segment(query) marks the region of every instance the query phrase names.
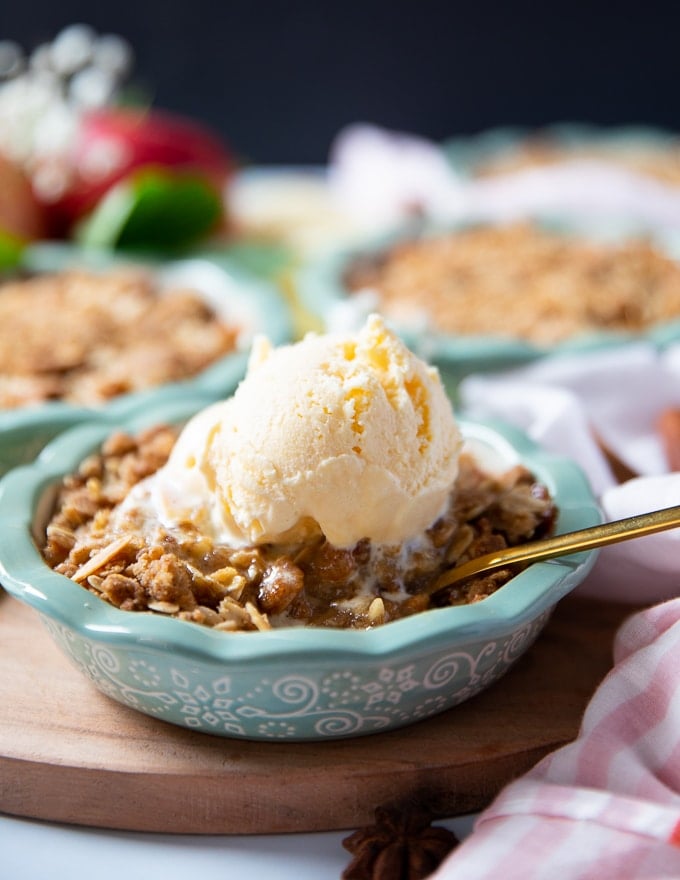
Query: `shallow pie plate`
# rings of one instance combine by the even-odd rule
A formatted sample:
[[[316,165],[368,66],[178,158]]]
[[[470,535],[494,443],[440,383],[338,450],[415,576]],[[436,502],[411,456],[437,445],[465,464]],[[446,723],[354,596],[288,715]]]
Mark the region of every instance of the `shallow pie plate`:
[[[205,400],[222,398],[232,392],[245,373],[250,345],[255,334],[264,333],[277,345],[290,341],[292,334],[292,320],[289,308],[273,285],[233,267],[206,258],[189,258],[161,263],[146,263],[160,279],[161,290],[179,284],[195,288],[216,313],[241,327],[235,350],[192,378],[118,396],[99,406],[78,406],[63,402],[51,401],[40,405],[14,409],[0,409],[0,475],[14,466],[31,460],[49,440],[61,431],[80,422],[104,417],[121,418],[175,397],[179,393],[191,393]],[[75,266],[101,271],[117,264],[145,264],[142,259],[117,257],[107,251],[85,250],[56,245],[42,244],[26,249],[23,268],[36,272],[56,271]]]
[[[615,160],[620,156],[624,158],[636,151],[678,151],[678,135],[670,131],[646,125],[630,125],[605,127],[584,123],[565,121],[537,128],[518,126],[495,127],[470,136],[461,135],[453,137],[444,142],[443,148],[456,173],[466,177],[474,177],[489,163],[493,164],[497,160],[510,159],[529,142],[546,143],[557,151],[563,148],[565,162],[571,153],[592,147],[600,151],[601,158]]]
[[[198,408],[196,400],[183,396],[117,422],[108,419],[76,426],[52,441],[32,464],[15,468],[0,481],[0,579],[9,592],[38,611],[49,632],[74,663],[102,692],[130,707],[176,725],[220,736],[262,740],[319,740],[356,736],[401,727],[445,710],[475,695],[500,677],[535,640],[557,602],[583,580],[594,562],[593,554],[580,554],[531,566],[490,597],[473,605],[432,610],[362,632],[298,627],[261,632],[228,634],[159,615],[120,611],[45,565],[31,535],[43,529],[56,481],[100,445],[115,425],[133,431],[162,422],[182,423]],[[466,439],[489,468],[523,462],[546,485],[559,506],[558,531],[566,531],[598,523],[602,517],[583,474],[575,464],[542,451],[523,435],[504,425],[460,420]]]

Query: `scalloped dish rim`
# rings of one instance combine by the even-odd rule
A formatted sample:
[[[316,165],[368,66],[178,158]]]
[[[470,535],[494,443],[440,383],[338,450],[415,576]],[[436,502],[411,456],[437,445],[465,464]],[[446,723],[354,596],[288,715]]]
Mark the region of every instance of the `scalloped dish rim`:
[[[246,661],[255,663],[310,655],[319,660],[351,654],[358,660],[391,656],[406,650],[432,652],[440,643],[499,636],[508,633],[547,610],[582,581],[594,563],[597,550],[532,565],[491,596],[474,604],[426,611],[367,630],[341,630],[307,627],[286,627],[264,632],[224,634],[189,622],[115,608],[48,567],[30,535],[40,498],[61,476],[69,472],[117,426],[133,431],[161,420],[180,422],[197,410],[195,397],[184,397],[128,419],[124,425],[112,420],[84,423],[61,434],[47,445],[33,464],[16,467],[0,480],[0,580],[9,592],[47,616],[80,633],[82,637],[120,647],[133,646],[168,650],[215,663]],[[458,420],[466,439],[488,445],[510,465],[521,460],[548,488],[558,507],[558,531],[569,531],[602,522],[602,513],[579,466],[569,460],[543,450],[516,429],[492,421],[470,421],[462,417]]]

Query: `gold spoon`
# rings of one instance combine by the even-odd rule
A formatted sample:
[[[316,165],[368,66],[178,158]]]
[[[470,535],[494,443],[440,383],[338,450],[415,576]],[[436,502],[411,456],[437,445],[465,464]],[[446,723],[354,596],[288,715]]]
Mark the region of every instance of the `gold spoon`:
[[[511,566],[518,563],[529,563],[588,550],[650,534],[680,526],[680,505],[618,520],[524,544],[503,549],[482,555],[444,572],[434,583],[428,592],[432,594],[445,587],[480,574]]]

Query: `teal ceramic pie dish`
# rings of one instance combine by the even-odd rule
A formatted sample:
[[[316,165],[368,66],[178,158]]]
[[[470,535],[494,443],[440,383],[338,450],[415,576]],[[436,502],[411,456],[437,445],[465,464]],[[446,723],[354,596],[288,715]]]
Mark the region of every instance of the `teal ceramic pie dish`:
[[[641,333],[606,330],[582,333],[550,345],[543,345],[506,335],[467,335],[442,332],[424,314],[421,319],[406,321],[388,316],[388,321],[409,347],[421,357],[437,366],[450,393],[455,396],[457,386],[464,377],[473,373],[503,371],[546,358],[596,351],[645,340],[659,348],[680,341],[680,317],[660,323]],[[360,325],[369,311],[381,311],[380,299],[369,292],[351,293],[345,281],[347,270],[356,261],[371,260],[398,243],[453,234],[474,228],[501,228],[504,224],[480,223],[436,224],[428,222],[411,224],[376,240],[327,253],[301,266],[296,276],[296,294],[300,307],[327,331]],[[671,231],[652,234],[636,225],[608,222],[578,222],[554,216],[539,216],[527,222],[552,234],[579,237],[595,242],[615,244],[642,235],[661,253],[677,261],[680,257],[680,235]]]
[[[251,342],[255,334],[266,334],[276,345],[291,341],[292,321],[289,309],[274,285],[239,269],[204,258],[190,258],[159,263],[145,263],[158,278],[161,289],[179,285],[195,290],[218,316],[239,328],[236,349],[191,378],[165,383],[143,390],[121,394],[99,405],[82,406],[60,401],[50,401],[37,405],[0,410],[0,475],[14,466],[31,460],[49,440],[62,430],[80,422],[105,417],[120,418],[174,398],[179,393],[193,394],[202,399],[218,399],[229,395],[244,376]],[[114,265],[140,263],[139,259],[115,257],[108,251],[85,250],[45,243],[28,248],[24,256],[24,271],[44,273],[76,267],[103,272]]]
[[[491,596],[474,604],[430,610],[366,630],[344,630],[297,626],[254,632],[227,633],[153,613],[121,611],[47,566],[35,544],[43,533],[57,482],[99,446],[115,426],[133,432],[158,423],[182,423],[200,407],[190,396],[163,403],[118,422],[109,418],[76,426],[51,442],[33,463],[13,469],[0,481],[0,580],[9,593],[36,610],[54,639],[73,662],[103,693],[127,706],[174,725],[219,736],[268,741],[322,740],[358,736],[401,727],[447,710],[490,686],[527,650],[539,634],[556,603],[582,581],[594,563],[594,553],[582,553],[532,565]],[[601,514],[582,471],[573,463],[543,451],[515,429],[499,424],[460,420],[466,441],[486,467],[507,467],[522,462],[548,488],[559,509],[556,531],[563,532],[600,523]]]
[[[527,146],[532,144],[549,149],[556,159],[569,159],[591,149],[599,159],[614,161],[635,159],[635,155],[669,157],[677,156],[680,141],[676,133],[651,126],[633,125],[606,127],[584,123],[564,121],[538,128],[519,126],[494,127],[473,135],[458,135],[444,142],[443,149],[455,172],[464,177],[474,177],[500,162],[511,161]]]

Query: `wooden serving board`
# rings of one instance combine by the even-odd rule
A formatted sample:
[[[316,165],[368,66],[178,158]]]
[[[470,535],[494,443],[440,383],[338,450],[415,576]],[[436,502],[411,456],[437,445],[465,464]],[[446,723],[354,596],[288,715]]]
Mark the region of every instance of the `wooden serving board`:
[[[267,743],[225,739],[185,730],[130,710],[101,694],[57,649],[34,611],[0,591],[0,810],[14,815],[101,827],[154,832],[251,834],[353,828],[372,822],[376,806],[416,804],[428,808],[437,818],[481,810],[506,783],[531,767],[542,756],[574,738],[586,703],[611,664],[611,644],[616,629],[631,607],[570,598],[563,601],[535,645],[499,682],[473,699],[441,715],[397,731],[354,739],[317,743]]]

